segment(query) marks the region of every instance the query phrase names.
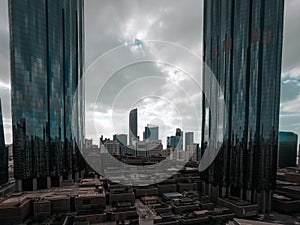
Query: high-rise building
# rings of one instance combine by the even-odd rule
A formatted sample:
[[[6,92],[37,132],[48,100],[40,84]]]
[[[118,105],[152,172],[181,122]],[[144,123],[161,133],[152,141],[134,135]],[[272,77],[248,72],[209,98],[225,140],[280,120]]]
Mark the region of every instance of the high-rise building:
[[[11,74],[12,98],[13,145],[14,157],[14,171],[18,190],[34,190],[60,185],[62,179],[78,179],[79,171],[83,169],[76,139],[84,140],[84,85],[78,85],[84,71],[84,0],[12,0],[9,1]]]
[[[176,128],[176,132],[175,134],[176,138],[178,141],[178,143],[177,148],[181,150],[183,150],[183,132],[180,128]]]
[[[183,150],[183,133],[180,128],[177,128],[176,131],[175,136],[167,137],[167,148],[168,148],[172,147],[177,149],[179,150]]]
[[[154,140],[158,141],[159,135],[159,127],[154,125],[149,124],[148,123],[146,128],[145,126],[145,132],[144,132],[145,134],[144,139],[147,140]]]
[[[171,137],[167,137],[167,148],[173,147],[171,148],[177,148],[179,142],[179,138],[176,138],[176,136],[169,136]]]
[[[138,139],[138,134],[137,136],[138,130],[138,123],[137,119],[138,117],[138,113],[137,109],[134,109],[130,111],[129,118],[129,145],[131,146],[133,143],[133,141],[137,141]]]
[[[297,157],[298,139],[298,135],[292,132],[279,132],[279,142],[278,161],[278,167],[280,168],[291,167],[295,167],[297,163]]]
[[[146,157],[148,156],[147,145],[145,141],[135,141],[135,145],[136,155],[138,157]]]
[[[85,149],[84,147],[85,151],[87,149],[91,149],[93,146],[93,139],[85,139]]]
[[[187,145],[187,147],[185,151],[188,152],[185,154],[189,154],[189,152],[193,152],[192,157],[190,159],[193,161],[199,161],[200,159],[200,151],[199,144],[195,143],[194,143],[190,145]]]
[[[217,134],[219,124],[224,126],[224,137],[221,150],[214,162],[204,174],[206,178],[206,182],[212,189],[211,195],[224,197],[234,196],[244,200],[260,203],[262,210],[270,210],[271,195],[275,185],[276,176],[279,114],[281,68],[283,29],[284,0],[253,0],[249,1],[237,0],[204,0],[204,28],[203,59],[207,66],[211,69],[224,93],[225,110],[214,105],[214,110],[210,112],[208,103],[203,101],[202,152],[208,144],[217,146],[219,140],[214,138]],[[211,85],[210,78],[204,73],[203,88],[207,94],[208,102],[216,103],[217,89]],[[220,124],[212,119],[221,114],[225,115],[224,123]]]
[[[2,113],[1,98],[0,101],[0,185],[8,182],[8,149],[5,144],[4,128],[3,123]]]
[[[105,149],[106,147],[107,152],[113,155],[120,155],[120,143],[118,141],[112,140],[114,141],[110,140],[105,140],[104,143]]]
[[[127,134],[116,134],[114,135],[113,136],[113,140],[116,141],[117,141],[121,144],[126,146],[127,144]]]
[[[185,135],[185,150],[187,150],[189,145],[193,145],[194,143],[194,133],[192,132],[186,132]]]
[[[127,134],[117,134],[113,135],[113,137],[114,142],[115,141],[119,141],[118,142],[120,145],[120,155],[124,156],[127,155],[133,155],[131,156],[135,155],[135,147],[134,149],[131,145],[131,147],[127,145]]]

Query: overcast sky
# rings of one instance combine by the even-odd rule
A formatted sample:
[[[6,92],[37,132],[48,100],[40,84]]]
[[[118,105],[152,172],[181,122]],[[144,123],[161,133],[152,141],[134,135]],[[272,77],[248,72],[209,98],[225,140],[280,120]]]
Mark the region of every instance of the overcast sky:
[[[87,129],[87,134],[95,139],[98,135],[103,134],[109,136],[115,133],[128,133],[128,111],[135,106],[139,108],[139,135],[142,136],[142,128],[148,123],[160,124],[160,136],[173,135],[176,127],[182,127],[184,131],[197,131],[197,123],[193,103],[198,101],[197,88],[192,82],[188,74],[178,68],[170,65],[146,62],[124,66],[132,59],[139,56],[158,61],[157,50],[173,43],[179,44],[182,54],[186,54],[186,48],[201,56],[202,30],[202,1],[196,0],[162,0],[158,1],[142,0],[124,0],[120,1],[104,0],[86,0],[85,19],[86,62],[87,76],[95,76],[97,70],[99,74],[96,76],[95,85],[100,80],[106,80],[106,75],[110,78],[103,87],[98,87],[98,99],[88,98],[86,104],[86,122],[87,128],[95,125],[97,133],[91,133]],[[300,16],[298,10],[300,6],[300,0],[286,0],[283,62],[280,130],[300,132],[300,31],[298,23]],[[0,0],[0,96],[2,100],[2,106],[4,117],[5,138],[7,144],[12,142],[10,103],[9,39],[7,0]],[[101,56],[106,53],[106,60],[110,59],[111,65],[104,64],[109,67],[118,66],[113,74],[108,74],[99,68],[106,62]],[[132,43],[136,37],[142,40],[157,40],[164,41],[168,44],[162,45],[154,44],[150,42]],[[182,62],[174,57],[170,57],[169,61],[179,66]],[[192,87],[187,94],[185,91],[184,84]],[[96,118],[93,117],[93,110],[96,110]],[[113,126],[111,126],[110,118],[113,118]],[[145,80],[137,79],[144,76]],[[155,92],[148,92],[155,88]],[[162,143],[165,145],[165,138]]]

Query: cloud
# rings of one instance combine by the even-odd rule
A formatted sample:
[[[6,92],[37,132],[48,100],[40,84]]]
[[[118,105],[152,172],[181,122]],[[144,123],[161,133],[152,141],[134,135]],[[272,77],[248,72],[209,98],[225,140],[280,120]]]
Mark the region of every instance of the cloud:
[[[295,99],[281,104],[281,108],[282,112],[289,113],[296,113],[300,115],[300,95],[297,95],[299,96]]]
[[[295,21],[299,21],[300,17],[298,9],[300,8],[300,1],[298,0],[289,0],[285,1],[285,14],[284,31],[283,62],[283,71],[286,72],[295,68],[300,68],[299,53],[300,48],[300,44],[299,40],[300,34],[299,24]]]
[[[160,117],[162,123],[160,127],[160,135],[162,139],[174,134],[176,127],[182,127],[181,119],[187,121],[184,129],[197,129],[196,123],[191,117],[196,118],[191,115],[192,108],[186,106],[188,97],[178,87],[187,87],[188,83],[184,83],[184,76],[173,67],[154,63],[139,63],[127,66],[117,71],[106,81],[107,68],[112,68],[121,61],[130,61],[127,57],[134,57],[138,58],[138,54],[152,54],[154,58],[158,54],[155,47],[147,44],[147,40],[158,40],[177,43],[191,50],[201,56],[202,38],[202,1],[194,0],[182,1],[166,0],[160,1],[136,0],[114,1],[105,0],[101,1],[91,0],[86,2],[86,26],[86,58],[88,71],[94,78],[88,84],[88,92],[99,92],[98,101],[87,97],[88,111],[93,109],[96,103],[96,126],[98,134],[89,133],[89,135],[96,137],[102,134],[110,136],[114,133],[128,133],[128,115],[131,107],[139,107],[139,135],[141,136],[145,125]],[[143,43],[144,48],[131,47],[129,52],[125,50],[113,55],[104,63],[97,63],[90,67],[92,62],[110,50],[122,45],[126,46],[136,38],[140,39]],[[174,54],[179,65],[189,60]],[[114,127],[109,123],[112,107],[113,113]],[[99,79],[106,84],[103,89],[99,90]],[[94,125],[89,117],[86,124],[87,128]],[[176,110],[170,103],[180,109],[182,115],[177,115]],[[90,111],[87,114],[92,116],[94,112]],[[149,96],[147,103],[146,100],[145,96]]]
[[[138,108],[138,112],[139,136],[141,137],[145,126],[159,121],[160,137],[165,145],[166,137],[174,134],[177,127],[181,128],[185,131],[194,131],[196,135],[199,133],[199,117],[195,109],[200,109],[201,96],[199,88],[191,78],[186,74],[178,69],[168,65],[154,62],[144,62],[125,67],[116,73],[105,83],[98,99],[95,103],[96,107],[92,104],[88,106],[91,117],[95,116],[95,125],[97,134],[89,129],[88,135],[95,137],[102,135],[109,137],[116,133],[128,133],[128,117],[129,113],[132,108]],[[93,119],[87,120],[87,127],[93,126]],[[96,90],[88,90],[87,92],[93,92]],[[195,137],[195,140],[199,141],[199,137]],[[193,66],[199,67],[199,63]],[[96,109],[94,115],[92,109]]]
[[[87,69],[99,56],[120,45],[131,42],[137,37],[142,39],[163,40],[177,43],[186,47],[201,56],[202,42],[202,1],[194,0],[163,0],[159,1],[143,0],[125,0],[121,1],[101,0],[86,0],[85,16],[86,66]],[[283,72],[281,113],[280,125],[282,129],[296,129],[296,121],[300,121],[298,114],[299,104],[300,54],[300,41],[299,43],[300,32],[299,25],[294,22],[300,20],[300,15],[298,12],[300,5],[300,0],[287,0],[285,3],[285,20],[283,62],[282,68]],[[4,117],[11,118],[10,101],[10,80],[9,57],[8,11],[6,0],[2,0],[0,10],[0,96],[2,100],[2,106]],[[150,74],[154,72],[161,73],[153,67],[144,65],[144,68],[133,67],[120,71],[116,76],[122,77],[117,85],[113,81],[106,92],[112,95],[116,93],[123,83],[132,76],[137,73]],[[91,121],[91,115],[94,103],[94,99],[87,99],[86,106],[87,106],[86,121],[87,129],[93,125]],[[110,100],[108,97],[101,106],[96,108],[99,113],[99,117],[105,118],[104,114],[110,110]],[[189,118],[188,109],[184,107],[184,102],[180,97],[173,96],[175,101],[184,112],[186,120]],[[7,143],[11,143],[11,129],[8,124],[5,129]],[[164,94],[170,98],[173,92],[166,85]],[[165,68],[164,72],[174,74],[174,68]],[[116,110],[116,113],[124,114],[127,108],[122,106],[120,111]],[[152,103],[155,112],[160,111],[158,105]],[[103,132],[108,132],[104,120],[102,125]],[[119,57],[125,57],[125,54],[116,57],[111,63],[119,60]],[[128,132],[128,128],[121,126],[120,130]],[[173,116],[164,111],[165,115],[170,118]],[[133,94],[128,94],[126,98],[131,99]],[[101,72],[104,68],[96,68]],[[174,122],[167,120],[165,124]],[[95,90],[99,87],[90,87]],[[112,65],[111,64],[104,65],[108,67]],[[102,79],[97,76],[96,79]],[[7,124],[11,123],[7,120]]]
[[[4,89],[9,90],[11,89],[11,85],[7,83],[5,83],[0,80],[0,89]]]
[[[300,82],[296,81],[298,80],[289,79],[288,80],[284,80],[281,85],[281,103],[283,103],[291,101],[297,99],[300,94]]]
[[[300,80],[300,65],[298,65],[298,67],[293,68],[287,71],[282,74],[282,79],[284,80],[289,78],[293,79],[297,79]]]
[[[195,46],[199,47],[199,43],[202,37],[202,1],[193,0],[183,1],[165,0],[159,1],[137,0],[111,1],[107,0],[97,1],[99,0],[90,0],[86,2],[86,16],[86,44],[87,66],[95,59],[107,51],[124,42],[132,42],[136,36],[141,38],[151,40],[165,40],[179,43],[200,53],[200,49],[195,49]]]
[[[280,118],[280,123],[279,130],[282,131],[288,131],[293,132],[297,134],[298,134],[298,139],[300,135],[300,114],[298,113],[281,113]],[[298,141],[299,143],[299,140]]]

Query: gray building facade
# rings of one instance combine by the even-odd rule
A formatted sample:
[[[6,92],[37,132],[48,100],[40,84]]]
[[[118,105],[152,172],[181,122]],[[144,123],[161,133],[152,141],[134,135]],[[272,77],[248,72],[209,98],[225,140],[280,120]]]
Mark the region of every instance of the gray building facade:
[[[194,133],[192,132],[186,132],[185,135],[185,150],[187,150],[189,145],[193,145],[194,143]]]

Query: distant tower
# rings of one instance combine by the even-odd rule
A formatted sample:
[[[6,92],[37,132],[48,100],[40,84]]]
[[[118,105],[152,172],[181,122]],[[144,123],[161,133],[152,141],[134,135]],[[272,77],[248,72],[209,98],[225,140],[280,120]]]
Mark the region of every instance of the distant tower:
[[[126,146],[127,144],[127,134],[116,134],[114,135],[113,136],[113,140],[116,141],[117,141],[121,144]]]
[[[146,128],[145,126],[145,130],[144,134],[145,132],[144,139],[147,140],[154,140],[158,141],[159,137],[159,127],[154,125],[148,124]]]
[[[183,131],[179,128],[176,129],[176,133],[175,135],[178,143],[177,147],[179,150],[183,150]]]
[[[177,128],[176,131],[175,136],[167,137],[167,146],[168,148],[171,147],[175,148],[179,150],[183,150],[183,133],[180,128]]]
[[[137,109],[134,109],[130,111],[129,118],[129,145],[132,145],[133,141],[132,143],[133,140],[138,140],[137,130],[138,128],[138,123],[137,121],[138,113]]]
[[[189,145],[193,145],[194,141],[194,133],[192,132],[186,132],[185,135],[185,150],[187,150]]]
[[[2,114],[1,99],[0,100],[0,185],[8,182],[8,149],[5,145],[4,127],[3,124]]]

